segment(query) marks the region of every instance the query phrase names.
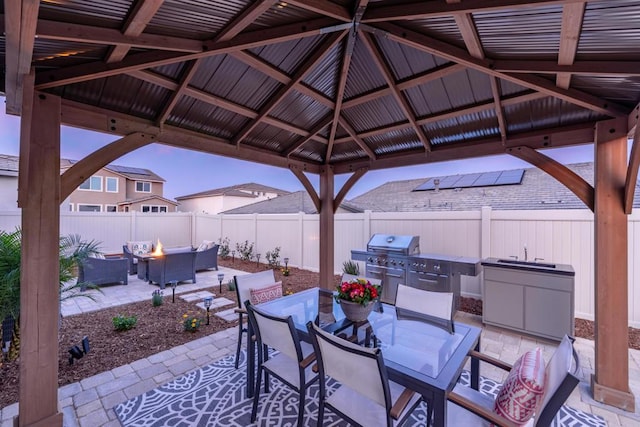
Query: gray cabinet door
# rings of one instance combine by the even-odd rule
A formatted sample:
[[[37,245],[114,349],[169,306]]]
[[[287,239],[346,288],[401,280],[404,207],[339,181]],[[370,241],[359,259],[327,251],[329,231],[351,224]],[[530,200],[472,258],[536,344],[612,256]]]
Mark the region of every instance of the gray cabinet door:
[[[484,284],[483,321],[498,324],[514,328],[523,329],[524,327],[523,303],[524,299],[524,287],[519,285],[488,280],[485,279]]]
[[[571,329],[572,321],[572,311],[568,309],[571,305],[572,294],[566,292],[540,288],[531,287],[527,287],[525,291],[525,329],[532,333],[556,339],[561,339],[565,334],[574,335]]]

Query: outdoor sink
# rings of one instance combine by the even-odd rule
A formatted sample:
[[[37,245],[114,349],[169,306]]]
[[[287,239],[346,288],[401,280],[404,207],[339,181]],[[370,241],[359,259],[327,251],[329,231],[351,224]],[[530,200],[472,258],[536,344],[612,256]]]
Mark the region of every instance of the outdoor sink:
[[[526,261],[511,259],[498,259],[497,262],[500,263],[516,265],[529,266],[533,267],[556,268],[555,264],[544,263],[533,261]]]

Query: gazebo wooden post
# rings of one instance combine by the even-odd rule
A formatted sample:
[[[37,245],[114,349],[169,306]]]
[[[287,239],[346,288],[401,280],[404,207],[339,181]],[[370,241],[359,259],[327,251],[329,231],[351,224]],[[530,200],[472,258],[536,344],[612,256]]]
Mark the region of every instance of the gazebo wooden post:
[[[635,408],[634,397],[629,388],[628,319],[628,250],[627,217],[624,210],[624,195],[627,164],[627,124],[626,117],[599,122],[596,126],[594,183],[595,182],[595,212],[594,216],[595,230],[595,373],[592,377],[592,391],[595,400],[633,412]]]
[[[334,175],[332,167],[328,166],[324,166],[320,174],[320,193],[319,226],[319,277],[320,281],[319,286],[326,289],[332,289],[334,285],[333,279],[334,273],[334,192]]]
[[[29,153],[25,168],[20,168],[19,175],[26,174],[26,187],[22,189],[22,247],[20,316],[21,347],[20,352],[20,385],[18,426],[62,426],[63,417],[58,407],[58,387],[59,253],[60,191],[60,129],[61,103],[59,97],[41,93],[25,92],[25,96],[33,96],[32,114],[22,117],[30,131],[21,135],[21,153]]]

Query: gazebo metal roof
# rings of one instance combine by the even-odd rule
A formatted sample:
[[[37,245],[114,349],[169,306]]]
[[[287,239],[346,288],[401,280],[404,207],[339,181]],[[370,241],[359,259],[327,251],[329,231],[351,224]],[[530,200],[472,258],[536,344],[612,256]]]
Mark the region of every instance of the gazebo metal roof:
[[[65,124],[121,134],[139,131],[154,133],[157,142],[317,173],[321,165],[331,165],[337,173],[504,153],[517,146],[541,148],[593,142],[593,126],[598,120],[628,115],[640,100],[640,46],[640,1],[503,0],[495,1],[380,1],[120,0],[49,0],[4,3],[5,36],[0,37],[0,50],[8,112],[20,113],[22,74],[35,67],[35,88],[62,97]]]
[[[22,341],[19,425],[63,425],[57,398],[57,307],[58,289],[49,285],[58,268],[59,203],[88,176],[125,153],[154,142],[288,168],[299,178],[319,211],[320,286],[331,287],[334,270],[334,212],[351,186],[368,170],[505,153],[527,160],[563,183],[594,212],[596,351],[591,389],[595,400],[633,410],[636,401],[628,386],[628,225],[640,161],[640,129],[637,125],[640,108],[640,0],[123,0],[6,0],[0,3],[4,26],[0,40],[0,91],[6,95],[6,111],[22,115],[18,202],[22,208],[23,256],[30,266],[21,270],[21,321]],[[60,123],[124,136],[87,156],[60,176]],[[538,149],[595,143],[594,185],[543,154]],[[334,175],[351,172],[351,176],[334,197]],[[316,173],[321,178],[319,196],[303,172]],[[628,161],[627,138],[633,133],[634,143]]]

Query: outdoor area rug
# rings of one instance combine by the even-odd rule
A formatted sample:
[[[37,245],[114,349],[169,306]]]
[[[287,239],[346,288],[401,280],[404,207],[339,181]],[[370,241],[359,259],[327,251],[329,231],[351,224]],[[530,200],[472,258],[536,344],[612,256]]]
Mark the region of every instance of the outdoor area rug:
[[[124,427],[159,427],[163,426],[180,427],[231,426],[244,427],[251,424],[250,419],[252,400],[245,397],[245,371],[246,355],[243,351],[242,363],[238,369],[234,369],[234,355],[228,356],[212,364],[184,375],[162,386],[117,405],[114,410]],[[262,394],[258,408],[258,426],[296,426],[298,395],[277,380],[271,379],[270,394]],[[558,414],[552,425],[558,427],[563,426],[607,426],[603,418],[574,409],[565,405]],[[305,414],[305,426],[316,426],[318,394],[319,389],[316,382],[307,392]],[[403,426],[426,426],[426,408],[423,403]],[[500,383],[481,377],[481,392],[496,396]],[[349,425],[329,411],[325,411],[324,426],[331,427]],[[469,385],[469,373],[464,372],[459,382]]]

